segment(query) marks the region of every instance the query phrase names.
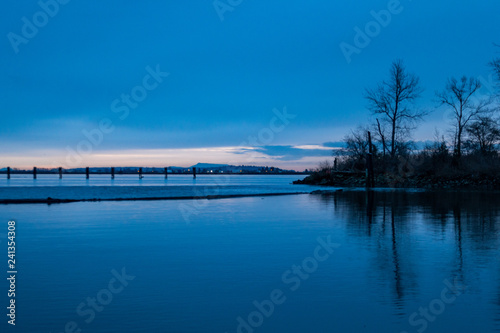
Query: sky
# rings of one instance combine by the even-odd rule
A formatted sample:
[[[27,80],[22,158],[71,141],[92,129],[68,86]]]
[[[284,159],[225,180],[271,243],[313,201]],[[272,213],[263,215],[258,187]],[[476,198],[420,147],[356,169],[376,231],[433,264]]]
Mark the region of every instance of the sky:
[[[153,166],[189,166],[199,162],[272,166],[300,170],[316,167],[320,161],[332,158],[332,150],[350,130],[373,121],[363,96],[364,90],[386,79],[391,62],[402,58],[408,70],[419,76],[424,92],[415,106],[433,111],[412,135],[415,140],[432,139],[436,128],[444,134],[450,125],[449,112],[436,108],[435,91],[443,89],[448,77],[465,75],[480,78],[484,85],[481,94],[488,94],[494,87],[488,62],[500,55],[500,27],[500,4],[497,0],[471,1],[442,0],[336,1],[257,0],[175,1],[171,0],[117,1],[48,0],[34,1],[6,0],[0,16],[0,88],[0,168],[10,167]]]

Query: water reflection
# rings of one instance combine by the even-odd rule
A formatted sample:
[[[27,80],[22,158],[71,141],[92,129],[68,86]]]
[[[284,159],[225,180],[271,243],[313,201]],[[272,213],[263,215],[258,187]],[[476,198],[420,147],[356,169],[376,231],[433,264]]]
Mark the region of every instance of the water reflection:
[[[408,304],[417,302],[424,295],[432,295],[430,283],[447,279],[461,285],[468,285],[468,293],[476,295],[477,307],[489,307],[497,325],[496,330],[500,331],[500,268],[498,251],[500,243],[500,193],[464,192],[409,192],[347,191],[324,195],[318,195],[317,199],[333,211],[335,221],[342,221],[349,236],[371,252],[372,276],[367,277],[371,284],[387,284],[382,286],[390,296],[387,303],[392,303],[395,314],[408,316],[408,311],[403,310]]]

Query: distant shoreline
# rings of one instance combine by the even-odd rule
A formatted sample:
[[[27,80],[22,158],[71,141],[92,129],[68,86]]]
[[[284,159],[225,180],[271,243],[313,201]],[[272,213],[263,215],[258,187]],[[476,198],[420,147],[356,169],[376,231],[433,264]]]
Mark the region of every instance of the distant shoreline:
[[[229,175],[261,175],[265,176],[294,175],[309,175],[310,173],[301,172],[297,172],[263,173],[250,172],[232,173],[213,173],[197,172],[196,175],[222,176]],[[19,171],[11,171],[9,175],[33,175],[33,171]],[[36,175],[51,175],[58,176],[58,172],[38,170]],[[184,172],[180,173],[174,172],[176,173],[168,173],[167,176],[188,176],[194,174],[191,172]],[[149,172],[143,172],[142,175],[145,176],[164,176],[166,173],[156,172],[153,173]],[[63,172],[63,175],[67,176],[72,175],[81,175],[85,176],[87,172]],[[115,172],[115,176],[126,175],[138,175],[138,172]],[[111,176],[111,172],[90,172],[89,175],[106,175]],[[0,171],[0,175],[7,175],[7,171]]]

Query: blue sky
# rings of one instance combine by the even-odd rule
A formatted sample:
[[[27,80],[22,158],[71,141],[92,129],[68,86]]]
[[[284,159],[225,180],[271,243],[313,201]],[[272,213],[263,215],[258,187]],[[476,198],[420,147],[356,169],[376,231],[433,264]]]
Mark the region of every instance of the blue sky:
[[[493,43],[500,43],[500,3],[496,1],[432,1],[428,0],[378,1],[266,1],[262,0],[180,1],[86,1],[76,0],[8,1],[1,14],[0,27],[4,35],[0,40],[1,86],[0,167],[59,166],[89,166],[130,165],[158,166],[173,165],[186,166],[201,162],[266,165],[298,169],[311,168],[332,154],[325,143],[340,141],[350,129],[371,121],[362,92],[386,77],[391,61],[403,58],[409,71],[419,74],[425,91],[417,106],[427,108],[435,107],[434,92],[443,87],[448,77],[465,75],[479,77],[488,83],[490,73],[487,63],[500,53]],[[373,12],[397,8],[367,43],[347,60],[340,47],[341,43],[355,44],[356,26],[363,30],[375,20]],[[413,135],[416,140],[432,139],[435,128],[445,132],[448,127],[445,110],[436,110]]]

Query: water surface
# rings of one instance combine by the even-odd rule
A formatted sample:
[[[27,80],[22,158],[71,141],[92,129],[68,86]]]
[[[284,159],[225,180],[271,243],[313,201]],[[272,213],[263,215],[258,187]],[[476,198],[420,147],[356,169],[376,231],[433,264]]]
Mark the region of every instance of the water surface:
[[[238,332],[263,332],[500,332],[500,246],[499,194],[471,193],[344,192],[328,196],[314,195],[186,201],[76,203],[60,205],[3,205],[0,215],[4,231],[9,218],[17,220],[18,292],[18,314],[15,332],[63,332],[67,323],[73,321],[85,332]],[[86,298],[104,298],[114,271],[123,271],[134,278],[90,319]],[[281,295],[271,314],[268,306],[273,292],[280,291]],[[182,214],[186,207],[197,208],[187,222]],[[325,242],[335,243],[330,252],[318,246]],[[78,315],[77,308],[83,302],[87,315]],[[6,291],[7,283],[1,282],[0,287]],[[0,246],[5,248],[5,235]]]
[[[93,175],[87,180],[84,175],[64,175],[63,179],[59,179],[57,175],[44,175],[34,179],[29,175],[13,175],[12,180],[0,179],[0,200],[11,199],[45,199],[49,197],[53,199],[73,199],[77,200],[88,199],[146,198],[157,197],[169,198],[174,197],[199,197],[215,195],[252,195],[259,194],[307,192],[320,188],[304,185],[293,185],[292,181],[305,177],[298,175],[198,175],[196,179],[189,175],[170,175],[167,179],[162,175],[146,175],[141,179],[136,175],[117,175],[114,180],[108,175]]]

